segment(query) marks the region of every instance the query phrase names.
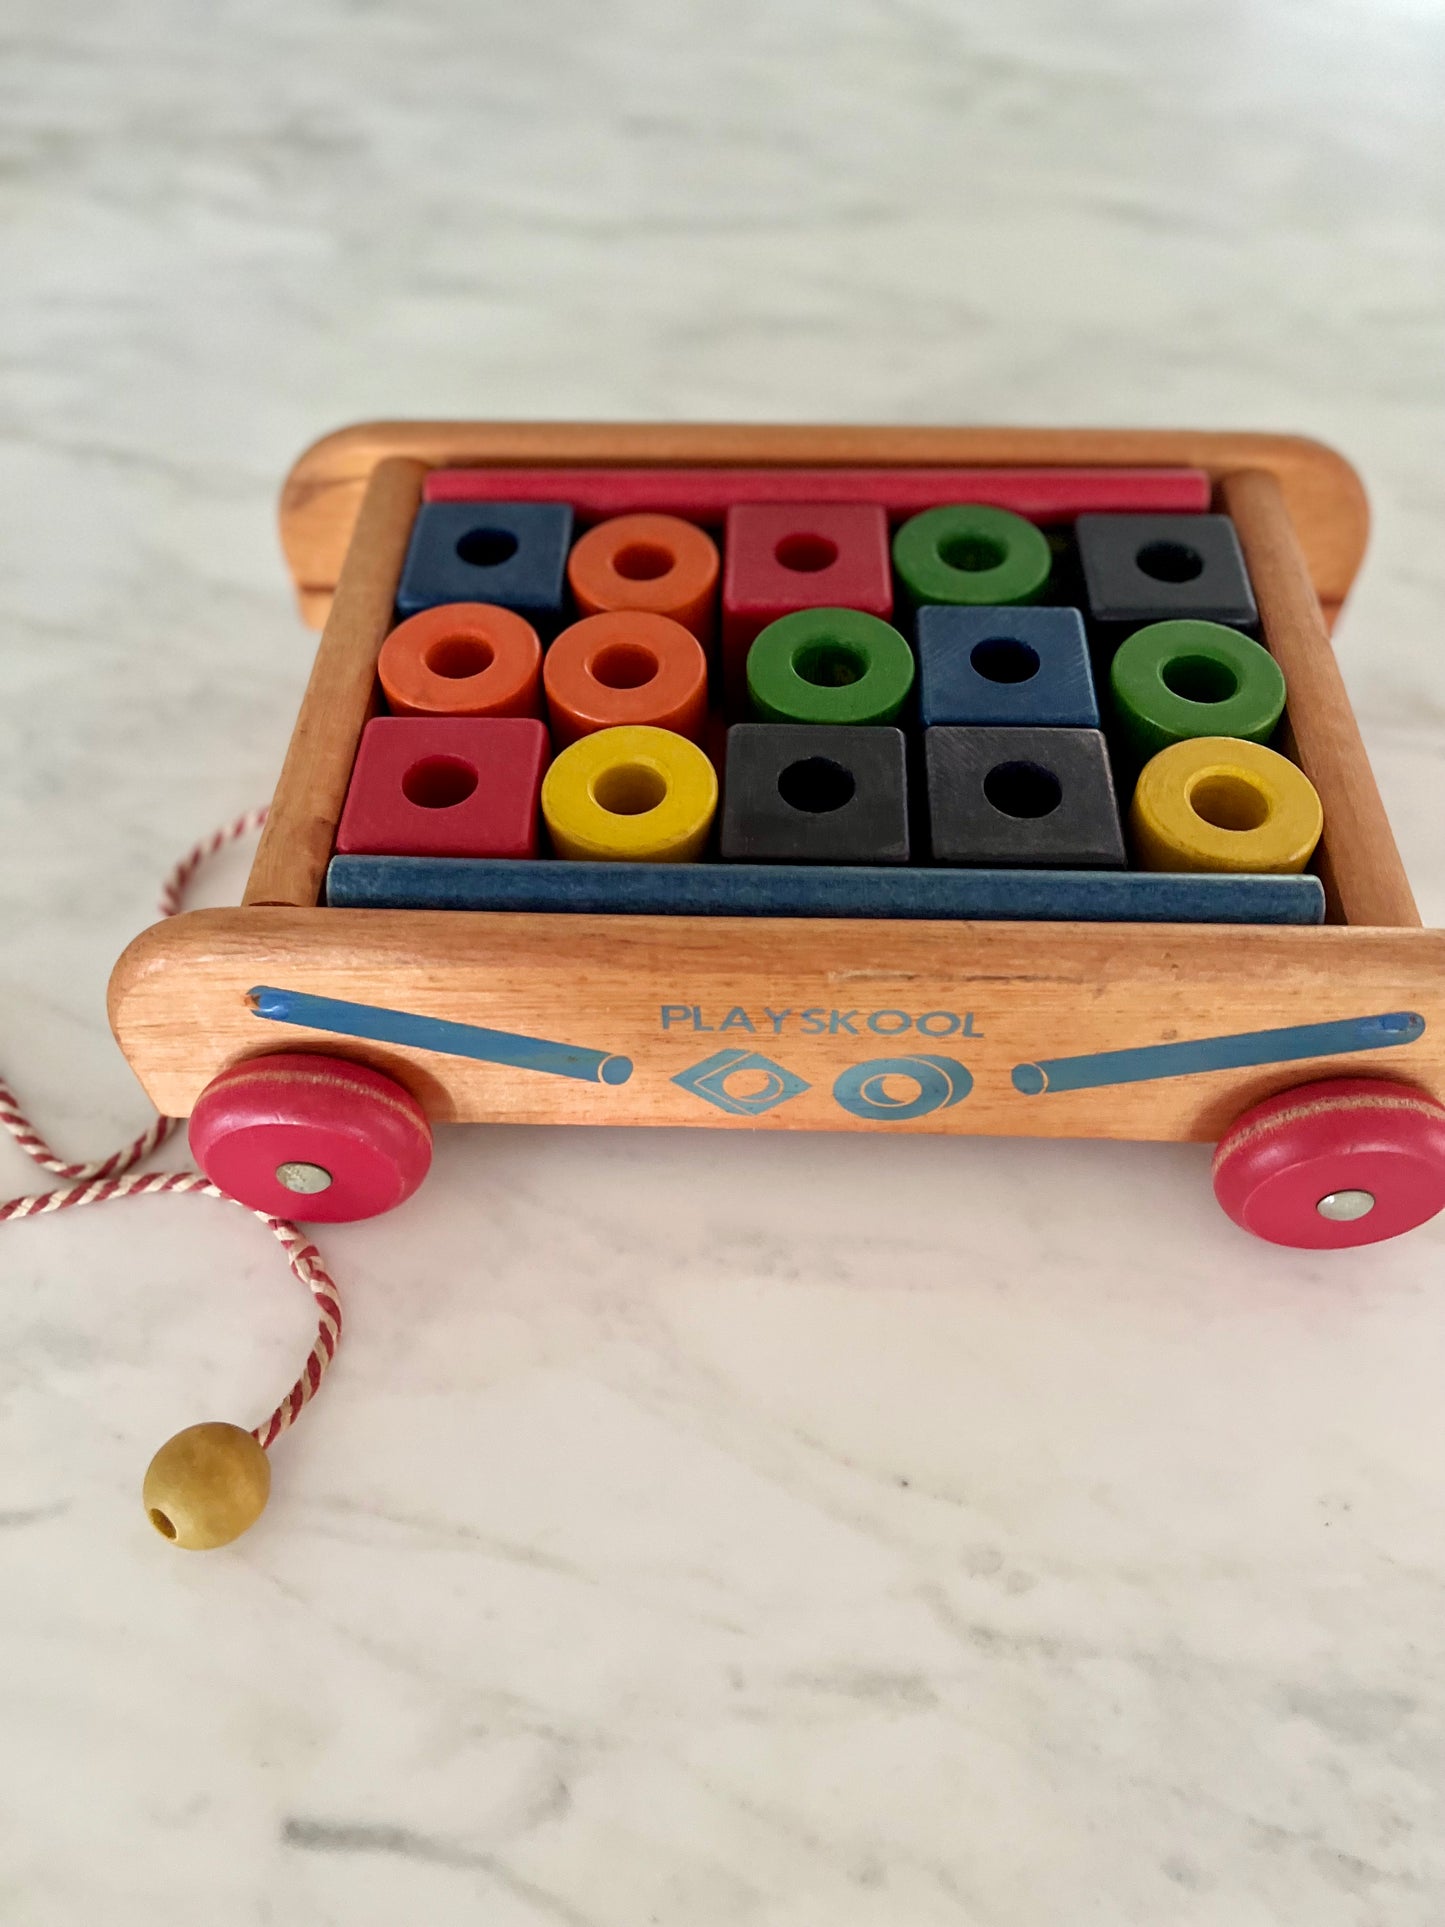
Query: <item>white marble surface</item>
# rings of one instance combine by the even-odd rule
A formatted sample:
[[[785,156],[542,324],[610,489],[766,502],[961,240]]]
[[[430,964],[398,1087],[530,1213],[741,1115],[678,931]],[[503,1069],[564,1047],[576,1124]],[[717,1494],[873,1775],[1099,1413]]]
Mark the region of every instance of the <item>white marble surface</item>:
[[[1436,1927],[1445,1912],[1444,1230],[1329,1262],[1248,1245],[1214,1211],[1202,1149],[498,1131],[448,1135],[424,1199],[391,1219],[324,1238],[350,1303],[349,1342],[323,1400],[282,1447],[267,1519],[229,1554],[173,1556],[146,1529],[136,1491],[153,1445],[196,1417],[258,1418],[305,1344],[307,1310],[263,1233],[232,1211],[172,1199],[5,1229],[0,1245],[0,1919],[19,1927],[452,1927],[1061,1927]],[[1445,14],[1424,0],[996,6],[903,0],[664,5],[8,0],[0,17],[0,971],[4,1065],[66,1147],[99,1152],[137,1126],[143,1106],[104,1026],[103,981],[174,851],[269,790],[309,657],[273,543],[273,491],[300,445],[346,419],[387,414],[1180,422],[1302,429],[1338,442],[1369,478],[1379,532],[1340,650],[1426,914],[1444,918],[1445,574]]]

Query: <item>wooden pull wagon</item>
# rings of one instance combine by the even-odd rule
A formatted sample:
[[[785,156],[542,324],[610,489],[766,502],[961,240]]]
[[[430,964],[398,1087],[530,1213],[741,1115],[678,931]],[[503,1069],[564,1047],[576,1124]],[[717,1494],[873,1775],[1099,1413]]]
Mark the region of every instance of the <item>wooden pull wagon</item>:
[[[1422,929],[1328,638],[1363,554],[1368,512],[1355,472],[1326,447],[1289,437],[1183,432],[446,424],[363,425],[326,438],[300,458],[281,498],[282,539],[306,619],[325,628],[242,907],[186,913],[141,934],[115,966],[109,1006],[119,1044],[160,1111],[190,1118],[193,1150],[212,1179],[257,1209],[319,1221],[364,1217],[402,1202],[426,1174],[432,1123],[494,1121],[1220,1141],[1214,1187],[1235,1222],[1278,1243],[1326,1247],[1365,1243],[1409,1229],[1445,1206],[1445,933]],[[1034,882],[922,868],[798,897],[794,915],[741,914],[721,865],[695,864],[663,886],[639,865],[618,910],[598,911],[583,878],[566,909],[343,907],[328,899],[327,874],[363,728],[380,707],[377,673],[419,504],[435,471],[464,471],[463,495],[572,501],[581,522],[627,506],[713,518],[737,499],[883,500],[894,520],[941,499],[991,502],[1060,523],[1085,506],[1129,507],[1131,477],[1169,478],[1233,520],[1258,605],[1260,635],[1288,684],[1284,746],[1318,791],[1326,824],[1314,867],[1325,892],[1323,923],[1133,921],[1111,882],[1078,874],[1063,917]]]

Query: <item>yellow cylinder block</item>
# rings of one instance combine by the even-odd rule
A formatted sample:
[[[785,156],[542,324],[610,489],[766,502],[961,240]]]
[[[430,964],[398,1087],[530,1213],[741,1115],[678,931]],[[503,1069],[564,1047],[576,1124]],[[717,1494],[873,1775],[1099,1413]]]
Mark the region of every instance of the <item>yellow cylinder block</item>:
[[[1248,740],[1209,736],[1175,743],[1156,754],[1143,768],[1134,795],[1129,826],[1139,867],[1161,872],[1299,873],[1308,863],[1323,830],[1323,812],[1317,792],[1300,769],[1281,754]]]
[[[718,786],[715,770],[703,750],[685,737],[658,727],[628,724],[587,734],[560,752],[544,775],[540,806],[558,856],[575,860],[657,862],[685,862],[700,856],[717,808]]]

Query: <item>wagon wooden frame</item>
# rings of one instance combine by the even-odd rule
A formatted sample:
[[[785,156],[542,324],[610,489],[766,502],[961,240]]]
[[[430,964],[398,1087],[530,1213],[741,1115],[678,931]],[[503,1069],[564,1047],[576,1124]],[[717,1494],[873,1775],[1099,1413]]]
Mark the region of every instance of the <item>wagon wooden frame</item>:
[[[1315,1078],[1376,1074],[1445,1098],[1445,933],[1422,928],[1328,637],[1363,556],[1368,516],[1360,480],[1341,456],[1313,441],[1269,435],[1172,431],[410,423],[355,426],[317,442],[294,466],[281,496],[281,538],[305,619],[325,628],[241,907],[188,913],[144,931],[117,962],[109,992],[113,1030],[146,1091],[163,1113],[185,1117],[215,1075],[240,1061],[286,1048],[340,1053],[388,1072],[419,1099],[431,1121],[681,1125],[728,1129],[873,1129],[1026,1136],[1214,1140],[1247,1105]],[[1290,749],[1322,795],[1326,826],[1318,864],[1327,892],[1327,922],[1319,927],[564,915],[322,908],[325,872],[360,733],[375,708],[375,666],[425,476],[432,467],[586,464],[629,466],[1189,466],[1208,472],[1216,505],[1234,517],[1259,602],[1262,636],[1288,679]],[[249,994],[263,984],[533,1037],[574,1040],[633,1063],[626,1082],[581,1081],[524,1067],[261,1021]],[[1019,1066],[1272,1029],[1332,1023],[1406,1012],[1418,1022],[1387,1047],[1137,1078],[1082,1089],[1030,1088]],[[968,1066],[968,1097],[918,1115],[860,1116],[835,1097],[838,1078],[861,1061],[898,1054],[898,1015],[908,1016],[907,1050],[943,1052]],[[804,1089],[757,1116],[705,1104],[678,1075],[733,1044],[775,1058]]]

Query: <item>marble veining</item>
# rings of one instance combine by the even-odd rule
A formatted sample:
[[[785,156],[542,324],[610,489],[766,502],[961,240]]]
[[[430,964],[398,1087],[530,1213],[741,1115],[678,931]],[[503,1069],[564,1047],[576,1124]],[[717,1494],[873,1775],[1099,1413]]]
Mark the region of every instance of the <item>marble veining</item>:
[[[157,1442],[194,1418],[258,1419],[296,1367],[309,1315],[265,1235],[236,1211],[171,1198],[4,1229],[0,1370],[0,1918],[19,1927],[396,1927],[646,1927],[1436,1927],[1445,1912],[1445,1540],[1441,1525],[1445,1230],[1331,1260],[1246,1243],[1215,1212],[1200,1147],[496,1130],[442,1133],[435,1175],[413,1206],[321,1241],[347,1292],[349,1340],[318,1406],[276,1450],[276,1493],[262,1526],[227,1554],[168,1555],[140,1516],[139,1475]],[[1445,16],[1421,0],[1223,6],[921,0],[493,5],[10,0],[0,20],[0,555],[0,972],[4,1068],[67,1150],[110,1149],[144,1114],[104,1023],[103,981],[177,851],[269,790],[310,659],[275,549],[273,495],[298,448],[344,420],[383,415],[1186,423],[1291,428],[1337,442],[1366,474],[1378,523],[1339,652],[1427,920],[1444,920],[1445,520]],[[245,861],[231,857],[205,889],[233,901]],[[6,1190],[32,1180],[5,1148]]]

